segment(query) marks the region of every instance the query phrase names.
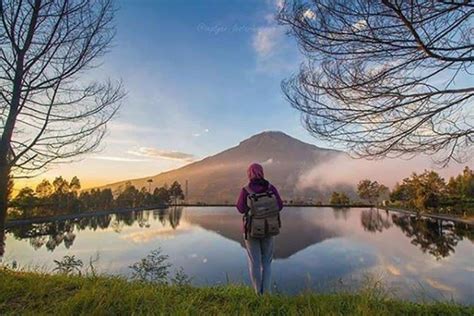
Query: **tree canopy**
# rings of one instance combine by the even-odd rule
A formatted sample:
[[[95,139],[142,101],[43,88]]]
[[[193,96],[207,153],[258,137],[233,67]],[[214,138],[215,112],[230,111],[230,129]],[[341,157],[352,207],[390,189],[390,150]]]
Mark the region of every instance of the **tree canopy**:
[[[291,105],[301,111],[305,127],[315,136],[329,141],[351,151],[355,156],[374,158],[389,156],[412,156],[419,153],[436,154],[435,159],[442,164],[446,164],[452,160],[465,161],[473,156],[474,126],[472,111],[474,88],[472,79],[474,60],[474,45],[472,41],[472,24],[474,5],[471,1],[434,1],[430,0],[408,1],[385,0],[379,1],[345,0],[295,0],[286,2],[277,19],[289,28],[289,32],[296,40],[305,59],[298,74],[282,82],[283,91]]]

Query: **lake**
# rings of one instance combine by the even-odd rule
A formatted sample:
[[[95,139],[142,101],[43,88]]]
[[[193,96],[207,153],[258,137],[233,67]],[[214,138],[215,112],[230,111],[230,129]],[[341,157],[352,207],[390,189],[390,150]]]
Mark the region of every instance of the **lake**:
[[[396,297],[413,300],[453,300],[463,303],[474,303],[474,226],[426,218],[418,218],[394,212],[363,208],[340,209],[309,207],[285,207],[282,213],[282,232],[276,239],[273,268],[273,277],[276,291],[292,294],[309,289],[326,292],[331,291],[357,289],[369,279],[381,280],[386,288]],[[193,284],[203,286],[236,282],[249,284],[246,256],[243,246],[241,230],[241,217],[233,207],[177,207],[166,209],[115,214],[57,222],[26,225],[8,228],[6,232],[5,251],[2,261],[6,265],[15,262],[20,268],[52,270],[55,266],[53,260],[59,260],[66,255],[75,255],[87,264],[91,258],[99,257],[95,265],[100,272],[129,276],[132,271],[128,267],[159,247],[173,265],[172,270],[182,267],[187,275],[193,276]]]

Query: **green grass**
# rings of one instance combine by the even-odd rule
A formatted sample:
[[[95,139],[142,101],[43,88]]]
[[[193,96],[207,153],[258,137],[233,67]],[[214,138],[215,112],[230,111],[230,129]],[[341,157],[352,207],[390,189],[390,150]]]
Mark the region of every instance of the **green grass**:
[[[321,294],[309,293],[296,296],[268,295],[257,297],[249,288],[241,286],[226,286],[199,288],[188,286],[155,285],[149,283],[131,282],[115,277],[86,277],[20,272],[0,269],[0,315],[24,314],[39,315],[45,314],[64,315],[127,315],[131,314],[190,315],[342,315],[474,315],[474,307],[462,306],[451,303],[442,303],[422,304],[392,300],[375,295],[369,291],[364,291],[357,294]]]

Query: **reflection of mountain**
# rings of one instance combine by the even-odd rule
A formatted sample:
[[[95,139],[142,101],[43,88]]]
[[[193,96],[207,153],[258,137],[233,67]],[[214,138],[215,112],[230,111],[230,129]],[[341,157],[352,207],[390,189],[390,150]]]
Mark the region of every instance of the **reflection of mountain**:
[[[300,251],[312,245],[340,235],[338,232],[327,227],[322,223],[318,223],[314,221],[310,221],[297,211],[294,211],[290,214],[282,212],[282,229],[280,234],[276,237],[274,257],[278,259],[288,258]],[[235,214],[227,212],[190,212],[186,213],[186,220],[191,223],[198,225],[207,230],[213,231],[224,237],[235,241],[239,243],[244,247],[242,232],[241,228],[242,224],[242,218],[236,211]]]
[[[50,251],[54,251],[60,244],[69,249],[80,236],[80,231],[87,230],[103,230],[110,228],[120,234],[122,227],[136,225],[141,228],[140,233],[128,236],[133,240],[138,241],[165,235],[174,235],[182,233],[182,229],[190,229],[189,225],[196,225],[244,245],[241,230],[241,217],[236,211],[228,209],[205,208],[184,210],[180,207],[150,211],[140,211],[82,218],[70,220],[25,225],[8,228],[5,232],[20,240],[25,238],[35,250],[44,247]],[[393,214],[390,221],[403,231],[421,251],[430,253],[438,259],[449,256],[454,252],[458,242],[466,238],[474,242],[474,228],[470,225],[420,217]],[[330,227],[324,222],[313,217],[306,217],[304,211],[293,208],[283,211],[282,216],[283,227],[280,235],[276,236],[275,258],[287,258],[312,245],[342,235],[339,231]],[[381,231],[388,228],[391,224],[385,213],[374,210],[361,212],[361,225],[367,230],[372,232]],[[156,229],[157,221],[163,229]],[[2,255],[2,244],[0,243],[0,260]],[[155,222],[154,227],[150,230],[151,222]],[[0,230],[0,242],[2,241],[2,233]]]
[[[328,161],[342,154],[338,151],[320,148],[300,141],[281,132],[264,132],[243,141],[238,145],[214,155],[180,168],[149,177],[129,180],[136,188],[149,187],[147,180],[152,179],[152,188],[158,186],[171,183],[176,180],[183,184],[187,179],[189,184],[188,197],[188,202],[225,203],[233,203],[240,189],[246,182],[246,169],[250,162],[259,162],[264,164],[266,173],[270,181],[278,187],[283,199],[309,198],[325,201],[333,189],[351,191],[351,186],[343,185],[337,188],[328,188],[324,190],[313,188],[298,190],[296,185],[300,175],[317,165]],[[124,185],[125,181],[104,186],[115,190]]]

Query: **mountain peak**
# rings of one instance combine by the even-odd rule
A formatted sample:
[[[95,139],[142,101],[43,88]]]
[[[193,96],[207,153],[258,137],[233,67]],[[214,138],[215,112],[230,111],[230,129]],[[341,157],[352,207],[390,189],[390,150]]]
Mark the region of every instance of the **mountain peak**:
[[[240,142],[241,146],[242,144],[253,143],[258,142],[258,143],[271,141],[269,142],[276,142],[283,141],[281,142],[296,141],[300,141],[288,135],[281,131],[275,131],[271,130],[269,131],[264,131],[254,135]]]

